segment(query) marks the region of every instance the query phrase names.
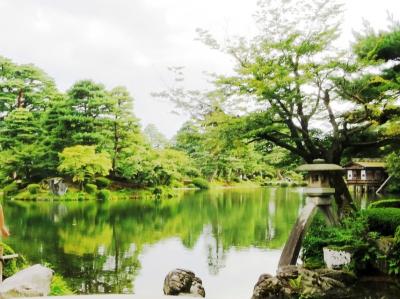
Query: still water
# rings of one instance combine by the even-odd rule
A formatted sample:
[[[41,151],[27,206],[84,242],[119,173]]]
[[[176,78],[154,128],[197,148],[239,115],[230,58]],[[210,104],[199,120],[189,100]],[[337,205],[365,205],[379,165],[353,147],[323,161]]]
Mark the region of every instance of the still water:
[[[47,263],[66,278],[72,287],[80,293],[114,293],[161,294],[165,275],[172,269],[180,267],[192,270],[202,279],[208,296],[216,298],[249,298],[253,287],[260,274],[266,272],[275,273],[281,249],[298,214],[302,203],[302,196],[297,189],[260,188],[249,189],[214,190],[204,192],[186,191],[179,198],[157,201],[149,200],[116,201],[104,202],[63,202],[59,203],[37,202],[33,203],[19,202],[9,202],[5,208],[7,223],[12,233],[12,237],[8,241],[15,250],[24,254],[31,263]]]
[[[100,202],[61,202],[57,203],[39,202],[8,202],[5,207],[6,219],[12,233],[8,243],[33,263],[47,263],[67,279],[71,287],[79,293],[132,293],[150,295],[161,294],[165,275],[171,270],[178,267],[190,269],[202,279],[208,296],[221,299],[250,298],[254,284],[261,273],[275,273],[281,250],[304,202],[300,188],[258,188],[247,189],[214,190],[202,192],[184,191],[178,198],[158,201],[152,200],[140,200]]]

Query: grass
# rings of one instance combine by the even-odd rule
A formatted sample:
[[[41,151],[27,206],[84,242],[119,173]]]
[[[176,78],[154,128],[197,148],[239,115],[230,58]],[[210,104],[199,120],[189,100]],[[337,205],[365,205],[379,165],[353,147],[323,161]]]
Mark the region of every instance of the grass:
[[[50,287],[50,291],[49,295],[52,296],[56,296],[73,295],[74,293],[68,285],[62,276],[55,274],[52,279],[51,285]]]

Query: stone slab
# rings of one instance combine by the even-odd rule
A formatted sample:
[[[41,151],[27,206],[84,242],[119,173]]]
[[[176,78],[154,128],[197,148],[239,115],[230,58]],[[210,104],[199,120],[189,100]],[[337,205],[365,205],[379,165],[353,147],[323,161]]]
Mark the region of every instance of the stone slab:
[[[37,297],[28,297],[24,299],[42,299],[46,298],[57,299],[112,299],[129,299],[127,298],[134,299],[167,299],[167,298],[171,299],[175,298],[180,299],[193,299],[193,297],[191,296],[167,296],[160,294],[162,295],[134,295],[136,294],[124,295],[111,294],[107,295],[83,295],[63,296],[59,296]],[[211,299],[213,298],[209,298],[207,299]]]

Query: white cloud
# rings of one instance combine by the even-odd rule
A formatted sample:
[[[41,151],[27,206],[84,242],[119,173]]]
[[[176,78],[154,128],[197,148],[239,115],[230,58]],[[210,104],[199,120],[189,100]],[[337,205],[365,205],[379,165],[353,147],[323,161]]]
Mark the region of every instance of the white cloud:
[[[150,92],[166,88],[170,78],[165,67],[173,65],[186,65],[189,88],[201,88],[206,85],[202,71],[217,72],[229,72],[232,65],[232,59],[217,52],[210,50],[195,40],[195,28],[206,28],[215,33],[218,38],[223,39],[231,35],[253,35],[255,28],[252,17],[256,4],[256,0],[139,0],[132,1],[128,0],[0,0],[0,23],[1,33],[0,54],[10,58],[19,63],[33,63],[42,68],[54,78],[60,88],[64,90],[70,87],[74,81],[84,78],[90,78],[102,82],[110,88],[116,85],[126,85],[136,99],[135,112],[144,124],[155,123],[161,131],[170,136],[178,129],[185,117],[169,114],[172,109],[170,104],[151,98]],[[383,27],[386,20],[386,9],[396,14],[399,20],[400,4],[399,0],[364,1],[350,0],[345,2],[347,9],[345,28],[346,39],[351,38],[351,28],[361,28],[362,17],[370,20],[376,26]]]

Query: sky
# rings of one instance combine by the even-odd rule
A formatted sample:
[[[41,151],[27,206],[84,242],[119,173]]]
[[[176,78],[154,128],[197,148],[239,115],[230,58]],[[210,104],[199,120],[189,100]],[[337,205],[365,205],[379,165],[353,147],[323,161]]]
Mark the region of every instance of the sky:
[[[65,91],[77,80],[88,79],[103,83],[109,89],[122,84],[128,88],[135,100],[134,112],[144,127],[151,122],[168,137],[172,137],[186,119],[188,115],[172,113],[173,105],[163,100],[154,98],[149,94],[172,87],[171,74],[166,70],[170,66],[185,66],[187,88],[202,89],[207,86],[204,71],[222,74],[231,73],[234,62],[230,57],[208,48],[196,39],[196,28],[206,29],[222,40],[231,36],[251,36],[256,32],[253,15],[256,10],[257,0],[53,0],[0,0],[0,55],[11,59],[17,63],[32,63],[41,68],[54,79],[59,89]],[[352,40],[352,30],[360,30],[364,19],[370,21],[374,28],[385,28],[387,24],[387,14],[392,14],[396,20],[400,20],[400,0],[347,0],[345,6],[345,17],[342,40]]]

